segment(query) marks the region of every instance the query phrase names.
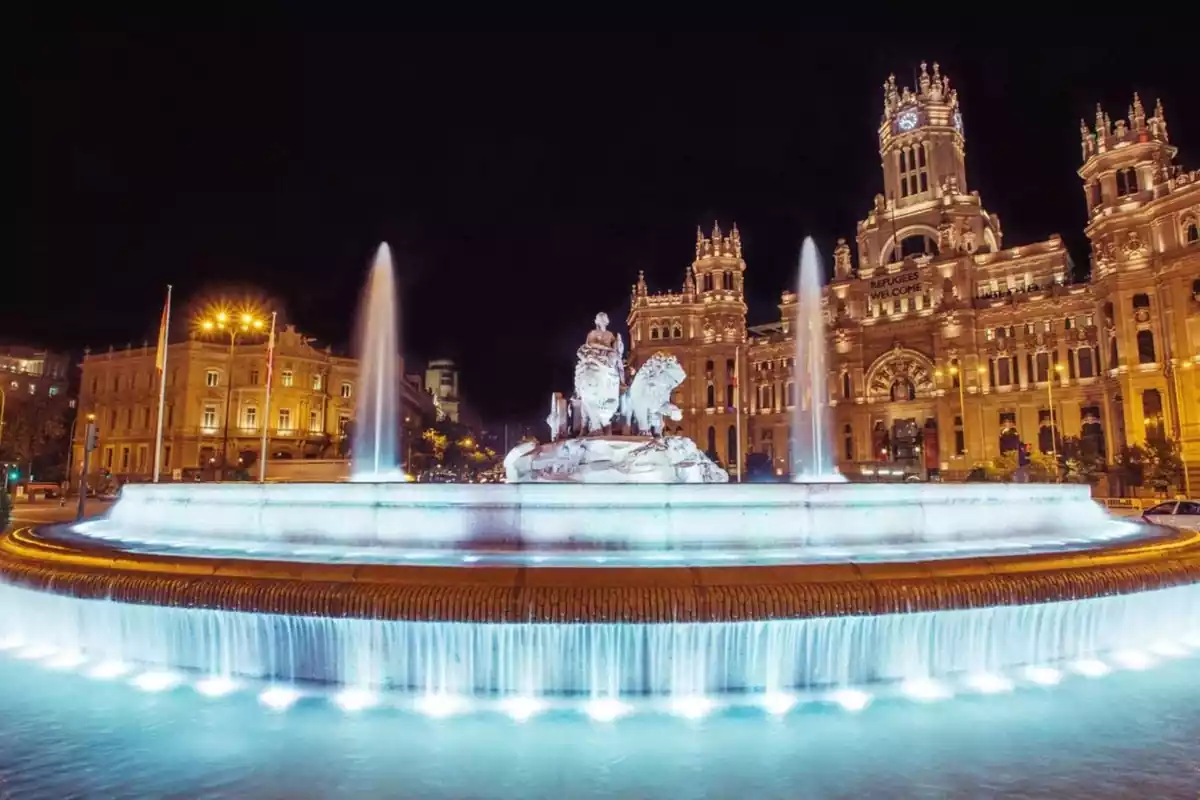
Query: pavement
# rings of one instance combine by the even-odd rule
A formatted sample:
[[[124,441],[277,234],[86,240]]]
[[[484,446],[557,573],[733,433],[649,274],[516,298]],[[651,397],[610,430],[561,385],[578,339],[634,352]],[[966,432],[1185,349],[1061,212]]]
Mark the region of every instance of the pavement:
[[[70,498],[65,506],[60,506],[58,500],[49,500],[27,503],[17,503],[13,506],[10,527],[33,526],[72,521],[77,517],[77,498]],[[85,508],[85,517],[93,517],[104,513],[111,507],[113,500],[88,499]]]

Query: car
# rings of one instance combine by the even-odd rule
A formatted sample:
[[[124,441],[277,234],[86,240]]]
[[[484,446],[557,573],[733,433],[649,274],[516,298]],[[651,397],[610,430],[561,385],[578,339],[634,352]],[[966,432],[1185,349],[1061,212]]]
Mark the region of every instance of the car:
[[[1200,501],[1194,500],[1173,500],[1161,503],[1144,511],[1142,518],[1146,523],[1161,525],[1181,529],[1200,531]]]

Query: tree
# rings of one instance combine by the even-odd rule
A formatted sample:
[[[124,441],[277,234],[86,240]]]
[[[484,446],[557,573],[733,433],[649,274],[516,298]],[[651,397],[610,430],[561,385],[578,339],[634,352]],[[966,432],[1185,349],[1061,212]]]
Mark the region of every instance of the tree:
[[[11,517],[11,500],[8,491],[0,490],[0,531],[3,531],[7,526]]]
[[[26,397],[11,397],[7,407],[0,446],[0,460],[17,462],[26,472],[54,480],[64,474],[68,448],[67,434],[71,409],[65,397],[60,396],[38,395]]]
[[[1114,475],[1120,481],[1122,495],[1129,488],[1142,486],[1145,478],[1146,454],[1143,448],[1138,445],[1123,445],[1118,452],[1114,460],[1115,466]]]
[[[1179,487],[1183,481],[1183,464],[1180,455],[1178,443],[1160,432],[1149,435],[1143,447],[1144,457],[1144,475],[1145,483],[1152,487],[1156,492],[1165,493],[1172,487]]]
[[[1036,451],[1030,454],[1029,463],[1026,468],[1026,475],[1029,481],[1036,482],[1054,482],[1057,478],[1059,465],[1053,454]]]
[[[1063,438],[1061,456],[1067,481],[1072,482],[1094,484],[1098,482],[1105,470],[1105,460],[1100,448],[1100,443],[1095,436],[1068,436]]]
[[[444,462],[449,441],[448,436],[440,432],[435,428],[429,428],[424,431],[422,435],[422,441],[426,446],[428,451],[432,456],[435,464],[441,466]]]

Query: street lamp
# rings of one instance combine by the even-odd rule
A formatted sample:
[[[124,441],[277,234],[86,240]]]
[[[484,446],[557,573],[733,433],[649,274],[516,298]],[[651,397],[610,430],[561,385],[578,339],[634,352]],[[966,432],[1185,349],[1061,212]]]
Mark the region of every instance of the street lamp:
[[[239,336],[261,333],[266,325],[263,317],[250,309],[235,314],[219,307],[198,320],[201,332],[215,336],[228,335],[229,341],[224,419],[221,451],[221,481],[226,478],[228,459],[227,455],[235,346]],[[263,424],[268,425],[269,421],[264,419]]]
[[[1184,477],[1184,492],[1187,497],[1191,497],[1190,479],[1183,441],[1182,396],[1179,386],[1179,380],[1178,376],[1180,369],[1189,371],[1198,363],[1197,358],[1183,359],[1177,363],[1175,358],[1168,359],[1167,365],[1172,379],[1172,388],[1174,396],[1176,439],[1179,445],[1180,458]],[[2,430],[2,422],[0,422],[0,430]]]
[[[1056,418],[1052,390],[1054,375],[1053,373],[1058,373],[1061,381],[1061,375],[1065,371],[1065,367],[1060,363],[1053,364],[1053,372],[1048,375],[1047,387],[1050,418],[1052,455],[1055,473],[1055,479],[1057,482],[1059,475],[1059,468],[1057,456],[1057,448],[1056,441],[1057,437]]]

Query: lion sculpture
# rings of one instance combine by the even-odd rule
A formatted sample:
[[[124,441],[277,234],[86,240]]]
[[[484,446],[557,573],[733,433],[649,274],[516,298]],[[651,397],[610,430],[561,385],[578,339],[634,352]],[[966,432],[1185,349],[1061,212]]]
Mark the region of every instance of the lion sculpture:
[[[639,433],[659,436],[663,434],[664,417],[679,421],[682,417],[681,410],[670,402],[671,393],[685,380],[686,375],[675,356],[655,352],[642,366],[635,375],[628,391],[629,407],[633,419]]]

